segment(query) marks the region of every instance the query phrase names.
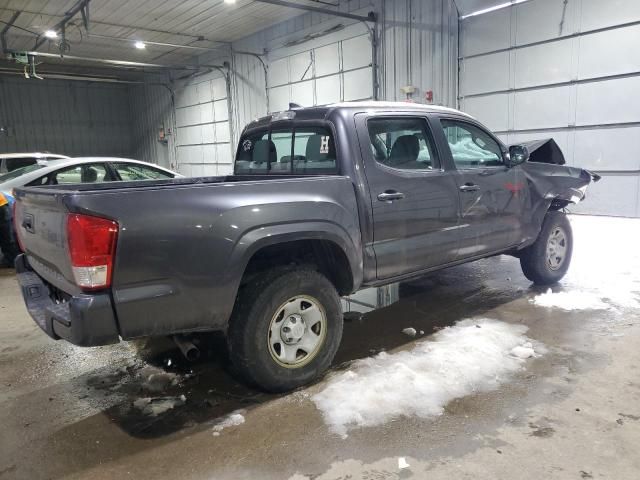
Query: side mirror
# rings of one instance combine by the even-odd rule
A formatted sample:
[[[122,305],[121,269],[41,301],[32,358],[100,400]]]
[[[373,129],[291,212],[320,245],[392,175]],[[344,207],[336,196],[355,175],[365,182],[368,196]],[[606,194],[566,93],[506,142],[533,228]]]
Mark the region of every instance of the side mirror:
[[[529,153],[527,147],[522,145],[513,145],[509,147],[509,157],[505,164],[509,167],[512,167],[521,164],[525,162],[529,159]]]

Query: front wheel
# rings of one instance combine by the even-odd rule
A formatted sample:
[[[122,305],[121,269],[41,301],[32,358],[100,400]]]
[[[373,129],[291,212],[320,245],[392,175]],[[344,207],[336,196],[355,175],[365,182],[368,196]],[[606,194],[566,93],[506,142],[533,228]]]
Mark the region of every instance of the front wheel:
[[[268,391],[277,392],[290,390],[309,383],[328,369],[341,341],[343,322],[340,298],[336,289],[326,277],[315,271],[306,268],[261,275],[241,289],[229,326],[228,341],[231,360],[236,369],[245,379]]]
[[[569,221],[564,213],[556,211],[549,211],[546,215],[539,235],[535,242],[521,252],[520,259],[522,270],[526,278],[538,285],[549,285],[557,282],[562,279],[568,270],[572,256],[573,242],[572,230]]]

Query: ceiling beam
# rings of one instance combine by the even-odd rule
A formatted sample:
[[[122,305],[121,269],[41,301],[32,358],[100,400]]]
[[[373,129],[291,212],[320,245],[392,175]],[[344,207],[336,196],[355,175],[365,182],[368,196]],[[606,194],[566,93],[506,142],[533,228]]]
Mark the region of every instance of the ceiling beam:
[[[121,60],[65,55],[63,60],[72,61],[77,61],[102,64],[124,68],[172,69],[179,70],[194,70],[196,71],[208,68],[228,68],[223,65],[193,64],[195,65],[183,64],[158,64],[138,62]],[[26,55],[36,57],[61,59],[59,54],[34,51],[20,52],[16,52],[10,51],[10,53]]]
[[[229,45],[227,42],[222,42],[214,41],[211,43],[219,43],[220,47],[206,47],[191,45],[184,45],[171,43],[140,40],[146,45],[169,47],[176,49],[190,49],[204,51],[216,51]],[[126,38],[107,35],[88,33],[88,37],[93,38],[117,41],[132,43],[137,40]]]
[[[16,11],[11,17],[9,21],[5,25],[0,34],[0,39],[3,53],[6,53],[8,49],[6,39],[6,35],[9,30],[13,25],[20,15],[22,11]]]
[[[52,29],[53,31],[57,32],[64,29],[69,21],[78,13],[89,7],[88,6],[90,0],[79,0],[70,10],[66,12],[62,20],[55,25]],[[34,46],[33,50],[37,50],[41,46],[47,41],[46,37],[41,36],[36,42]]]
[[[358,15],[334,10],[326,8],[300,4],[285,0],[255,0],[253,1],[291,8],[339,17],[364,22],[377,22],[377,16],[375,12],[371,12],[366,16]]]

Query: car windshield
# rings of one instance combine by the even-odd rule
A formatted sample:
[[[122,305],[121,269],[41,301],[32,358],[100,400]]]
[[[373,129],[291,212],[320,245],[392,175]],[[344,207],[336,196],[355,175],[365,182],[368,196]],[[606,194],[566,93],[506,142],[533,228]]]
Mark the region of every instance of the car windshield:
[[[37,164],[30,165],[14,170],[9,173],[0,176],[0,183],[6,182],[6,181],[14,179],[24,174],[44,168],[46,165],[39,164],[35,163]]]

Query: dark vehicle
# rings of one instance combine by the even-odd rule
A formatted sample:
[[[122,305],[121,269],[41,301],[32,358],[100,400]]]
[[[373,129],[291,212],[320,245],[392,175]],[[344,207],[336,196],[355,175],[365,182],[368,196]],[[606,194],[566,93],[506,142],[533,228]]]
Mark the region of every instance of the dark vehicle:
[[[526,147],[505,145],[473,118],[455,110],[407,104],[370,102],[295,109],[258,120],[245,127],[238,145],[234,176],[23,188],[17,191],[16,226],[24,254],[16,262],[27,308],[40,327],[52,337],[88,347],[142,337],[171,335],[188,356],[196,353],[189,334],[216,330],[225,331],[234,368],[252,383],[271,391],[283,391],[308,383],[328,368],[341,340],[343,319],[340,298],[365,287],[387,284],[438,269],[498,254],[519,256],[525,276],[537,284],[550,284],[561,279],[568,269],[572,250],[572,232],[562,208],[583,199],[587,185],[597,176],[581,169],[560,165],[528,162]]]

